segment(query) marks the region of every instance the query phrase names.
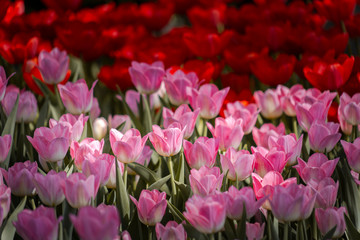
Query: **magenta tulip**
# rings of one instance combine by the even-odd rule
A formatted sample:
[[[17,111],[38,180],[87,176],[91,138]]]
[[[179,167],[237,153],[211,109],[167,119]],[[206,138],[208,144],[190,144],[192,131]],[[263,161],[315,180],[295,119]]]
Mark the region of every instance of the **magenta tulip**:
[[[227,106],[226,110],[224,111],[225,117],[229,117],[231,116],[235,118],[235,119],[239,119],[239,118],[243,120],[243,128],[244,134],[248,134],[251,133],[254,126],[257,120],[258,114],[260,111],[257,106],[256,104],[250,104],[246,106],[244,106],[241,102],[237,101],[233,103],[228,103]]]
[[[162,82],[165,75],[164,64],[160,61],[155,62],[151,64],[143,63],[139,63],[135,61],[132,61],[132,65],[129,69],[129,73],[132,81],[137,90],[142,94],[151,94],[157,91],[160,87]]]
[[[339,129],[339,124],[331,122],[326,123],[318,122],[317,121],[313,123],[312,124],[308,132],[309,138],[310,148],[315,151],[318,152],[330,152],[341,138],[341,133],[338,133]]]
[[[57,84],[63,81],[67,73],[69,66],[69,58],[67,55],[66,51],[61,51],[57,48],[55,48],[50,51],[52,52],[47,52],[46,50],[42,50],[39,55],[38,58],[38,69],[39,69],[43,79],[45,83],[50,84]]]
[[[82,173],[84,173],[88,178],[90,175],[94,175],[96,177],[96,181],[99,181],[100,185],[101,186],[105,186],[109,180],[111,168],[115,161],[115,157],[109,154],[101,154],[97,156],[94,156],[90,154],[86,154],[88,155],[85,155],[84,160],[82,166]]]
[[[296,112],[297,120],[302,129],[306,132],[308,132],[309,131],[311,126],[315,121],[324,122],[326,121],[330,105],[325,104],[324,102],[318,101],[319,102],[311,103],[306,103],[298,104],[296,107]]]
[[[347,161],[351,169],[358,173],[360,173],[360,136],[358,139],[357,137],[353,143],[351,143],[341,140],[341,143],[342,145],[347,158]]]
[[[190,168],[200,169],[202,166],[206,166],[211,168],[215,164],[217,153],[218,153],[219,145],[218,141],[213,138],[201,137],[197,138],[193,144],[185,139],[183,143],[185,157],[188,164]]]
[[[344,234],[346,227],[345,218],[344,220],[344,215],[346,211],[345,207],[344,207],[337,208],[328,208],[325,210],[321,208],[319,208],[315,209],[315,216],[317,224],[322,235],[326,235],[329,231],[335,227],[336,227],[336,229],[332,236],[332,238],[339,238]]]
[[[227,178],[233,181],[242,181],[249,177],[253,171],[254,170],[255,162],[255,157],[245,150],[236,151],[234,148],[230,147],[226,152],[225,155],[220,155],[221,166],[224,173],[227,173]]]
[[[90,154],[94,156],[98,156],[98,155],[102,154],[104,145],[104,138],[100,141],[90,138],[86,138],[79,143],[75,141],[72,142],[70,146],[70,154],[77,168],[80,170],[82,169],[82,165],[85,157],[85,155]]]
[[[185,129],[181,130],[180,128],[176,127],[172,127],[165,129],[162,130],[159,126],[153,124],[152,128],[153,132],[150,132],[148,135],[150,140],[154,147],[156,152],[160,155],[166,157],[174,156],[175,155],[180,152],[182,145],[183,138]]]
[[[71,144],[71,141],[79,141],[83,132],[84,127],[89,117],[82,114],[79,116],[75,116],[71,114],[67,113],[69,114],[65,114],[60,117],[59,121],[52,119],[49,120],[49,124],[50,128],[54,128],[58,124],[69,128],[69,134],[70,138],[69,139]]]
[[[182,224],[179,224],[174,221],[170,221],[165,225],[167,226],[163,226],[161,223],[157,223],[156,226],[155,231],[156,229],[156,235],[158,240],[186,240],[187,238],[187,234]]]
[[[0,136],[0,162],[4,162],[6,159],[9,153],[11,146],[12,140],[11,135],[7,134],[8,135]]]
[[[285,135],[285,125],[281,122],[277,127],[270,123],[264,124],[259,129],[255,127],[254,127],[252,132],[253,138],[257,146],[260,146],[265,148],[269,148],[268,142],[270,136],[275,136],[273,137],[277,138],[280,136]]]
[[[191,173],[189,177],[190,185],[193,192],[195,194],[202,196],[206,196],[211,194],[217,191],[218,190],[219,191],[222,185],[223,178],[223,174],[220,174],[220,169],[217,167],[209,168],[205,166],[204,166],[199,169],[200,170],[193,169],[189,172]]]

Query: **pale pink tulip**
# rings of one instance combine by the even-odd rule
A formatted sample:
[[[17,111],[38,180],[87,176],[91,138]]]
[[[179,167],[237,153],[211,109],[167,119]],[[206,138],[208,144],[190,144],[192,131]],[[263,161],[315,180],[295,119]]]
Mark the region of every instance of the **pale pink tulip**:
[[[310,147],[313,150],[317,152],[330,152],[341,138],[341,133],[338,133],[339,129],[339,124],[331,122],[326,123],[318,122],[317,121],[313,123],[312,124],[308,132]]]
[[[132,239],[129,232],[125,230],[126,231],[122,231],[121,236],[121,240],[132,240]]]
[[[11,135],[7,134],[8,135],[0,136],[0,162],[4,162],[6,159],[9,153],[11,146],[12,140]]]
[[[39,69],[43,79],[45,83],[50,84],[57,84],[63,81],[67,73],[69,66],[69,58],[66,52],[67,51],[61,51],[57,48],[55,48],[50,51],[52,52],[47,52],[46,50],[42,50],[39,55],[38,58],[38,69]]]
[[[0,185],[0,226],[3,222],[3,221],[7,216],[10,210],[11,198],[11,189],[8,187],[4,185]]]
[[[264,124],[259,129],[255,127],[254,127],[252,132],[253,138],[257,146],[260,146],[265,148],[269,148],[268,144],[269,138],[270,136],[274,136],[276,138],[281,137],[279,136],[285,135],[285,125],[281,122],[277,127],[270,123]]]
[[[108,117],[108,121],[109,129],[115,128],[116,129],[122,124],[124,123],[123,128],[122,126],[121,132],[124,133],[128,131],[131,127],[131,120],[129,116],[127,115],[112,115],[114,116],[109,115]]]
[[[52,119],[49,120],[49,127],[52,128],[59,124],[60,125],[65,126],[69,128],[69,132],[70,138],[69,137],[70,142],[73,141],[79,141],[83,132],[84,127],[89,117],[82,114],[79,116],[75,116],[69,113],[65,114],[60,117],[59,121]]]
[[[160,155],[166,157],[174,156],[175,155],[180,152],[182,145],[183,138],[185,129],[181,130],[180,128],[176,127],[172,127],[165,129],[162,130],[159,126],[153,124],[152,128],[153,132],[150,132],[148,135],[150,140],[154,147],[156,152]]]
[[[82,171],[88,178],[90,175],[94,175],[99,182],[101,187],[106,185],[108,181],[110,176],[110,172],[115,160],[115,157],[109,154],[101,154],[97,156],[94,156],[90,154],[86,154],[88,155],[85,155],[84,160],[82,166]]]
[[[326,121],[330,105],[327,105],[323,102],[318,101],[320,102],[310,103],[306,103],[298,104],[296,107],[296,112],[297,120],[301,128],[306,132],[308,132],[312,124],[316,121],[320,122],[324,122]]]
[[[216,117],[219,113],[224,101],[227,94],[230,88],[228,87],[220,90],[213,84],[203,84],[198,91],[194,88],[187,88],[187,93],[190,104],[194,110],[200,108],[200,116],[204,119],[211,119]]]
[[[265,92],[259,91],[254,92],[254,98],[257,104],[260,109],[262,116],[268,119],[275,119],[281,116],[283,112],[281,105],[280,98],[281,96],[278,90],[279,89],[267,89]]]
[[[316,197],[315,208],[321,208],[325,209],[334,206],[336,201],[339,186],[339,182],[335,183],[335,182],[332,178],[328,177],[327,177],[323,179],[319,182],[319,183],[314,190],[316,193]]]
[[[93,137],[97,140],[101,140],[102,139],[106,136],[108,128],[108,124],[105,118],[101,117],[99,118],[97,118],[93,121],[92,126]]]
[[[337,92],[331,92],[328,90],[322,92],[316,88],[306,89],[306,94],[303,100],[303,102],[307,103],[311,105],[317,102],[323,102],[326,106],[331,105],[331,103],[336,96],[337,94]]]
[[[167,222],[166,226],[164,226],[160,223],[157,223],[155,228],[156,232],[157,239],[160,240],[186,240],[187,238],[187,234],[182,224],[178,224],[178,223],[174,221],[170,221],[168,222]]]
[[[353,143],[347,142],[342,140],[340,141],[342,145],[347,158],[347,161],[351,169],[358,173],[360,173],[360,137],[358,138],[356,138]]]
[[[3,67],[1,65],[0,67],[0,101],[2,101],[4,97],[6,90],[6,88],[8,81],[15,73],[12,73],[7,79],[6,74],[6,73]]]
[[[86,113],[90,111],[92,107],[93,103],[93,94],[94,88],[97,82],[97,80],[93,83],[91,89],[89,90],[85,80],[81,79],[74,83],[68,81],[65,85],[59,84],[58,86],[59,92],[63,103],[67,111],[72,114],[79,115],[82,113]]]
[[[77,168],[80,170],[82,169],[82,164],[86,155],[90,153],[91,155],[96,156],[102,154],[104,145],[104,138],[100,141],[90,138],[86,138],[79,143],[75,141],[72,142],[70,146],[70,154]]]
[[[251,133],[254,126],[257,120],[258,114],[260,111],[257,106],[256,104],[250,104],[246,106],[244,106],[241,102],[237,101],[233,103],[228,103],[227,106],[226,110],[224,110],[225,117],[229,117],[231,116],[236,119],[240,119],[239,118],[243,120],[243,128],[244,134],[248,134]]]
[[[147,190],[142,190],[141,195],[140,193],[139,201],[137,201],[134,197],[130,196],[131,199],[136,206],[137,207],[139,220],[144,224],[149,226],[153,226],[157,223],[161,221],[165,213],[166,207],[167,207],[166,194],[165,192],[159,192],[159,191],[155,189],[151,191]]]
[[[351,135],[353,130],[353,126],[348,123],[345,119],[344,116],[339,112],[341,111],[339,107],[338,110],[337,114],[340,126],[341,129],[343,133],[347,135]],[[358,129],[360,126],[359,124]]]
[[[164,64],[160,61],[155,62],[150,65],[146,63],[140,63],[132,60],[132,65],[129,69],[129,73],[132,81],[137,90],[142,94],[151,94],[157,91],[160,87],[162,82],[165,75]]]
[[[345,92],[341,95],[340,100],[340,104],[338,109],[341,116],[348,124],[355,126],[360,124],[360,93],[355,94],[351,97],[346,93]]]
[[[233,181],[242,181],[246,179],[250,176],[254,169],[255,163],[255,157],[245,150],[236,151],[234,148],[230,147],[226,152],[225,155],[220,155],[220,160],[223,173],[227,173],[227,178]]]
[[[255,157],[255,169],[258,174],[262,177],[264,177],[268,172],[272,171],[276,171],[280,173],[282,172],[284,168],[287,163],[286,153],[285,152],[276,150],[276,148],[272,148],[270,151],[262,147],[251,147],[252,152]]]
[[[252,224],[247,222],[246,223],[246,236],[248,240],[259,240],[263,239],[264,232],[265,228],[265,224],[264,222],[261,226],[258,222]]]
[[[269,149],[275,148],[279,151],[281,151],[285,152],[286,156],[287,166],[291,166],[297,163],[297,158],[300,156],[302,147],[303,140],[303,136],[302,134],[298,140],[297,140],[295,134],[291,133],[292,134],[276,137],[270,136],[269,139],[268,143]]]
[[[190,184],[192,191],[195,195],[206,196],[212,194],[218,190],[219,191],[222,185],[223,178],[223,174],[220,174],[220,169],[217,167],[208,168],[207,166],[202,166],[199,170],[193,169],[191,169],[189,178]]]
[[[185,157],[188,164],[190,168],[200,169],[200,167],[205,166],[210,167],[214,166],[219,147],[219,145],[218,141],[213,138],[201,137],[197,138],[193,144],[185,139],[183,143]]]
[[[325,210],[321,208],[319,208],[315,209],[315,216],[317,224],[322,235],[326,235],[329,231],[335,227],[337,228],[332,236],[332,238],[339,238],[344,234],[346,227],[345,218],[344,220],[344,215],[346,211],[345,207],[341,207],[339,208],[328,208]]]

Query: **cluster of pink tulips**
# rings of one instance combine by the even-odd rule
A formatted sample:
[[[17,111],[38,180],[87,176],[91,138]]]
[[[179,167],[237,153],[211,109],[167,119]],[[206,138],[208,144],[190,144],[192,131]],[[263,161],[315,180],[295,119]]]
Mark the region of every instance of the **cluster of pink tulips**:
[[[152,64],[133,62],[128,72],[137,91],[130,90],[113,98],[124,114],[110,114],[107,121],[101,114],[99,103],[93,92],[98,86],[95,80],[89,88],[84,78],[61,84],[69,68],[69,60],[66,53],[55,48],[50,52],[42,51],[39,56],[39,67],[44,83],[37,81],[44,96],[37,99],[33,93],[19,89],[11,84],[11,76],[7,77],[3,68],[0,68],[0,96],[2,111],[0,146],[1,177],[0,186],[0,218],[2,237],[18,235],[25,239],[70,239],[74,236],[83,239],[140,239],[144,238],[171,239],[203,238],[218,239],[261,239],[265,236],[293,238],[296,233],[313,239],[342,237],[346,231],[346,236],[359,236],[357,230],[360,224],[358,178],[360,171],[360,92],[351,97],[345,93],[338,97],[335,92],[306,89],[299,85],[288,87],[280,85],[275,89],[254,92],[255,103],[230,102],[222,106],[230,88],[219,89],[215,84],[203,84],[194,72],[186,73],[181,70],[165,69],[163,63],[159,61]],[[328,120],[329,110],[336,97],[339,102],[338,123]]]

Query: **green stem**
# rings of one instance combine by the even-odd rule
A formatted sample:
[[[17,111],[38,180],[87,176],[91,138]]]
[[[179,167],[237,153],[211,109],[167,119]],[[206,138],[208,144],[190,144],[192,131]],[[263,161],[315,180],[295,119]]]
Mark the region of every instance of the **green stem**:
[[[30,203],[34,211],[36,208],[36,207],[35,203],[34,198],[30,198]]]
[[[172,192],[172,200],[173,204],[175,204],[176,196],[177,195],[176,192],[176,188],[174,175],[173,168],[173,164],[171,156],[169,157],[168,158],[168,162],[167,160],[168,166],[168,167],[170,174],[171,178]]]
[[[151,226],[147,226],[148,232],[148,239],[151,240],[152,240],[152,227]]]
[[[145,121],[146,133],[150,132],[152,128],[152,120],[150,106],[150,95],[148,94],[147,93],[146,98],[144,96],[145,108]]]
[[[297,118],[295,117],[292,118],[293,122],[292,120],[293,124],[293,130],[296,136],[296,139],[299,139],[298,127],[297,126],[298,122],[297,124]]]
[[[290,223],[286,222],[284,224],[284,233],[283,238],[284,240],[288,240],[288,234],[289,224]]]
[[[312,227],[313,239],[316,240],[318,239],[317,226],[315,215],[313,212],[312,217]]]
[[[207,136],[207,131],[206,120],[204,119],[202,119],[203,123],[203,130],[202,128],[203,131],[202,136]]]
[[[125,188],[126,190],[127,188],[127,177],[128,173],[127,168],[127,163],[124,163],[124,172],[123,177]]]
[[[353,138],[353,143],[355,140],[358,136],[358,126],[356,125],[354,125],[352,130]]]
[[[209,234],[209,239],[211,240],[215,240],[215,238],[214,234]]]

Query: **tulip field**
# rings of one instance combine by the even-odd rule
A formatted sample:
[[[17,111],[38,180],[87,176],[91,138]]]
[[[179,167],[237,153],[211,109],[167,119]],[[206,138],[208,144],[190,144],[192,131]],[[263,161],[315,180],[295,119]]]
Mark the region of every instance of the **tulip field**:
[[[186,239],[207,240],[245,239],[256,240],[285,240],[360,239],[360,0],[155,0],[151,1],[95,0],[0,0],[0,239],[51,240],[143,240],[182,240]]]

